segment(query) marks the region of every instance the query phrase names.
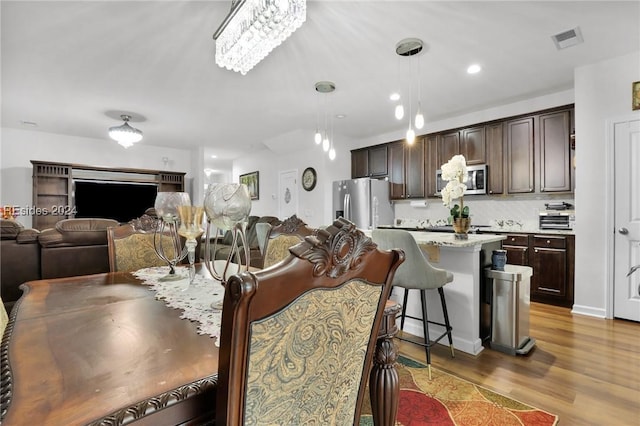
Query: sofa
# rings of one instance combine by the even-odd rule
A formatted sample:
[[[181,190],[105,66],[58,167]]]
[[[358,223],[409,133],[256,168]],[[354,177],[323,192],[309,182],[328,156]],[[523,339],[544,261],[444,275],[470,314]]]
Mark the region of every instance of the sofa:
[[[33,229],[25,229],[23,225],[12,220],[1,219],[0,224],[2,235],[0,250],[0,280],[2,300],[8,312],[23,293],[19,288],[22,283],[33,280],[102,273],[109,271],[108,252],[106,229],[111,226],[118,226],[118,222],[111,219],[91,219],[67,219],[59,221],[54,227],[40,231]]]
[[[249,216],[246,233],[247,242],[249,246],[250,266],[258,268],[262,268],[264,259],[259,244],[256,228],[257,223],[267,223],[273,226],[280,224],[281,220],[273,216]],[[215,253],[209,256],[216,260],[226,260],[230,253],[232,248],[233,235],[231,231],[226,231],[223,236],[219,237],[215,240],[211,238],[210,245],[210,250],[213,251],[215,241]],[[206,259],[204,243],[201,252],[201,259]],[[241,249],[241,261],[245,262],[243,249]]]

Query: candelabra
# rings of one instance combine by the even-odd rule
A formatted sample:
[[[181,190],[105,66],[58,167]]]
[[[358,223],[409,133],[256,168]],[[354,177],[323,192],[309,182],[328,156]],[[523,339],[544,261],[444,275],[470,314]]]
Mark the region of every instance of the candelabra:
[[[210,273],[215,279],[220,281],[224,286],[228,278],[230,264],[237,263],[238,267],[233,269],[233,273],[248,269],[250,262],[250,252],[246,237],[247,219],[251,210],[251,200],[247,186],[243,184],[229,183],[231,184],[213,184],[208,187],[204,202],[204,207],[207,217],[205,249],[205,264]],[[211,236],[217,236],[219,231],[232,231],[232,247],[224,263],[224,268],[221,273],[216,265],[215,256],[217,246],[217,238],[214,239],[213,253],[211,253]],[[244,256],[240,253],[242,249]],[[213,227],[215,232],[211,232]]]
[[[157,255],[169,265],[169,274],[162,278],[163,281],[178,280],[183,278],[175,273],[175,265],[188,255],[188,247],[183,248],[178,229],[180,218],[178,211],[180,207],[191,206],[189,194],[185,192],[158,192],[154,206],[156,213],[160,220],[154,232],[154,248]]]

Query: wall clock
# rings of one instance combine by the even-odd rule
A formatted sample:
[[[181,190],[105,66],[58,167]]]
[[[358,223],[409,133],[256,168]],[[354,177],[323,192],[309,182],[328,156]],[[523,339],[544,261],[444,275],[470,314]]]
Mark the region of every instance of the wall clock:
[[[311,167],[307,167],[303,172],[302,177],[302,186],[306,191],[310,191],[314,189],[316,185],[317,181],[317,175],[315,169]]]

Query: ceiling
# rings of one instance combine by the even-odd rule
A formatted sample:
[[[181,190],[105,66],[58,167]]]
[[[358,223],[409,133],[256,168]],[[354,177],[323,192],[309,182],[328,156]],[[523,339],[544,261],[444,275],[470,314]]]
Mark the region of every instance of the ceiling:
[[[245,152],[286,141],[287,149],[296,149],[296,144],[312,143],[321,96],[331,96],[331,112],[347,116],[333,122],[336,136],[359,140],[406,129],[407,124],[394,119],[390,92],[408,86],[410,67],[421,70],[420,88],[425,119],[429,122],[573,87],[574,68],[640,50],[640,2],[586,1],[501,1],[497,2],[417,1],[308,1],[307,19],[303,26],[245,76],[215,66],[213,33],[229,10],[232,1],[1,1],[2,104],[2,126],[99,139],[112,143],[105,130],[122,122],[117,117],[124,112],[133,114],[132,124],[144,132],[143,144],[182,148],[205,146],[208,167],[219,167]],[[403,58],[395,54],[396,43],[407,36],[423,39],[427,47],[417,58]],[[558,51],[550,36],[579,26],[585,43]],[[332,95],[317,95],[313,86],[320,80],[331,80],[338,86]],[[484,67],[480,74],[467,75],[466,67],[474,62]],[[210,154],[218,154],[218,161],[209,159]]]

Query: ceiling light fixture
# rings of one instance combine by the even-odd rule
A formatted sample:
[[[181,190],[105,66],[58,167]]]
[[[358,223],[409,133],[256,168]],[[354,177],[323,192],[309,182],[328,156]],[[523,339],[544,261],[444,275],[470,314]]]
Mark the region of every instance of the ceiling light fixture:
[[[416,80],[418,88],[417,92],[418,98],[416,115],[412,119],[412,100],[411,71],[409,74],[409,88],[408,92],[409,96],[409,126],[406,135],[406,142],[411,145],[415,142],[415,132],[414,128],[421,129],[424,125],[424,117],[422,113],[421,100],[420,63],[418,60]],[[414,57],[423,51],[423,44],[422,40],[415,38],[406,38],[397,43],[396,48],[396,52],[399,56],[408,57]],[[404,115],[404,109],[402,103],[395,108],[395,115],[397,119],[402,119]]]
[[[213,36],[216,41],[215,61],[218,66],[241,73],[243,76],[306,21],[306,0],[232,0],[231,10]]]
[[[482,68],[481,67],[480,65],[476,64],[471,64],[467,69],[467,73],[470,74],[475,74],[480,72]]]
[[[322,145],[323,151],[328,153],[330,159],[334,161],[336,154],[333,142],[333,116],[330,112],[331,106],[327,105],[329,100],[329,96],[324,96],[323,102],[324,128],[321,130],[319,101],[317,107],[317,113],[316,132],[314,136],[314,142],[318,145]],[[336,86],[333,82],[327,81],[320,81],[315,84],[316,93],[320,93],[328,95],[335,91]]]
[[[143,134],[140,130],[130,126],[128,123],[132,117],[129,115],[123,114],[120,116],[124,122],[124,124],[117,126],[110,127],[108,132],[110,137],[124,147],[127,148],[138,142],[143,139]]]

